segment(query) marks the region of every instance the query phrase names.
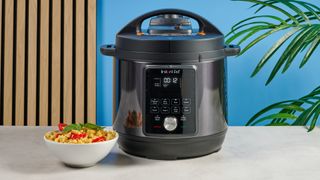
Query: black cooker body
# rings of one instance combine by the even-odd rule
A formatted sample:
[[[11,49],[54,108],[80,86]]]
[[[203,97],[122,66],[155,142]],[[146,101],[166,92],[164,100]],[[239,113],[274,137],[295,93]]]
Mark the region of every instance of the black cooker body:
[[[101,47],[101,52],[106,55],[113,56],[118,60],[117,65],[118,93],[119,99],[116,116],[113,127],[119,134],[119,144],[121,149],[128,153],[149,158],[160,159],[174,159],[200,156],[215,152],[221,148],[227,129],[226,117],[227,113],[226,82],[226,67],[225,57],[238,54],[241,49],[237,46],[225,46],[223,34],[215,27],[203,18],[190,12],[176,9],[163,9],[144,14],[131,22],[117,34],[116,45],[106,45]],[[141,29],[141,23],[151,17],[148,30],[144,32]],[[192,27],[191,19],[197,21],[199,28],[196,32]]]

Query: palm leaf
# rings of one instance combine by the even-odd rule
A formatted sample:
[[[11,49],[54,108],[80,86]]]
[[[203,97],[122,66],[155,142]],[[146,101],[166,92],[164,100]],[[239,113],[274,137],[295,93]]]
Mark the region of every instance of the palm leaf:
[[[275,20],[279,22],[277,23],[286,24],[288,23],[284,20],[276,16],[270,15],[260,15],[258,16],[253,16],[240,21],[239,22],[232,26],[231,31],[230,33],[225,36],[227,37],[231,34],[238,30],[238,29],[242,28],[247,25],[249,25],[251,24],[246,22],[251,21],[255,19],[266,19]],[[270,23],[265,21],[254,21],[253,23],[259,22],[262,23],[262,22],[266,24],[270,24],[274,25],[274,23]]]
[[[279,122],[275,123],[270,123],[265,126],[287,126],[291,125],[288,123],[282,122]]]
[[[276,113],[278,114],[274,114],[268,115],[260,119],[256,120],[252,123],[252,126],[254,126],[258,124],[259,123],[263,122],[267,120],[271,120],[275,118],[279,118],[290,119],[294,120],[297,119],[297,116],[291,114],[281,113]]]
[[[293,0],[289,0],[296,3],[297,3],[302,6],[307,6],[315,10],[316,11],[320,11],[320,7],[317,6],[311,3],[310,3],[307,1]]]
[[[263,114],[271,110],[279,108],[284,108],[283,104],[291,102],[290,99],[289,101],[285,101],[276,103],[269,106],[263,109],[256,114],[250,119],[249,120],[246,124],[246,126],[251,125],[255,120],[256,119],[262,115]]]
[[[301,114],[292,125],[306,125],[311,117],[312,117],[312,115],[316,114],[318,110],[320,107],[320,101],[317,102],[309,108],[301,113]]]
[[[320,115],[320,86],[319,86],[307,95],[300,98],[296,100],[289,100],[281,102],[276,103],[267,107],[263,109],[257,113],[247,122],[246,126],[252,126],[267,122],[269,122],[268,125],[283,125],[287,124],[292,125],[306,125],[310,122],[309,132],[313,129]],[[277,112],[280,108],[281,110]],[[290,122],[287,121],[290,120]]]
[[[316,17],[312,12],[305,11],[304,13],[308,16],[309,20],[320,20],[320,19],[318,19],[320,12],[320,11],[314,12],[316,13]],[[299,23],[303,23],[304,21],[304,20],[300,15],[297,14],[293,16],[298,20]],[[290,23],[291,19],[289,18],[288,18],[284,20],[286,23]]]
[[[277,32],[288,28],[292,26],[288,25],[281,25],[283,26],[278,26],[278,27],[266,32],[253,40],[247,45],[244,47],[240,54],[240,55],[243,54],[250,49],[259,42],[273,34]]]
[[[307,62],[310,58],[311,56],[319,45],[320,43],[320,37],[317,37],[312,43],[309,49],[306,53],[299,67],[300,68],[302,68]]]
[[[294,4],[300,5],[302,7],[308,10],[308,12],[310,12],[320,20],[320,18],[317,13],[316,11],[320,11],[320,8],[310,3],[300,1],[296,0],[269,0],[264,2],[267,3],[271,5],[276,5],[274,4],[280,3],[284,4],[288,7],[294,11],[299,14],[299,16],[303,18],[305,22],[311,23],[309,22],[310,20],[308,16],[307,16],[305,12],[301,11],[301,9],[296,7]],[[266,7],[268,6],[266,5],[262,5],[255,13],[259,12],[261,10]],[[259,5],[259,3],[257,3],[250,7],[254,7]],[[294,16],[294,19],[298,17]],[[291,18],[290,18],[291,20],[293,19]]]
[[[314,17],[315,17],[319,20],[320,20],[320,16],[318,15],[320,10],[320,8],[316,6],[315,6],[312,4],[305,2],[304,2],[293,0],[293,2],[294,2],[305,8],[307,11],[308,9],[308,13],[310,13],[314,15]],[[307,13],[303,13],[306,14],[307,16]]]
[[[286,63],[282,72],[283,73],[288,69],[299,52],[303,51],[304,47],[305,47],[311,43],[316,37],[317,39],[317,35],[320,29],[318,25],[312,25],[314,26],[310,26],[308,30],[303,34],[302,35],[297,41],[292,41],[293,46],[291,52],[291,53],[288,57]]]
[[[245,29],[241,31],[236,33],[232,36],[226,41],[226,44],[230,44],[233,41],[239,37],[243,36],[242,35],[247,33],[251,31],[260,30],[268,29],[270,27],[266,26],[262,26],[256,25],[258,26],[254,26],[247,29]]]
[[[262,68],[267,62],[277,51],[289,38],[301,29],[301,27],[295,27],[280,38],[265,54],[256,67],[253,72],[251,76],[251,77],[256,75]]]
[[[320,108],[319,108],[314,115],[314,116],[311,122],[310,126],[308,130],[308,132],[312,131],[314,129],[318,119],[319,119],[320,112]]]
[[[251,26],[255,24],[259,24],[264,25],[267,27],[271,27],[270,28],[274,26],[275,26],[275,24],[263,21],[254,21],[256,22],[251,22],[244,24],[244,23],[238,26],[234,26],[232,27],[232,31],[230,32],[234,32],[237,31],[237,30],[245,27],[246,26]],[[231,34],[227,34],[226,37],[227,37]]]
[[[256,13],[257,13],[263,9],[267,7],[267,5],[262,5],[258,3],[257,3],[253,5],[249,8],[259,7],[258,8],[255,12]],[[268,0],[264,2],[270,4],[272,5],[276,3],[275,2],[271,0]]]
[[[311,31],[312,27],[306,26],[301,29],[301,30],[298,34],[291,42],[287,47],[284,52],[279,59],[272,71],[266,83],[267,84],[269,84],[273,79],[276,75],[282,66],[283,66],[287,59],[293,58],[292,57],[292,55],[296,56],[298,49],[296,49],[301,47],[300,44],[303,43],[303,39],[304,39],[306,34]]]
[[[304,108],[294,104],[288,104],[286,103],[293,102],[295,101],[293,100],[288,100],[290,101],[285,101],[276,103],[269,106],[265,108],[253,116],[246,124],[246,126],[252,125],[255,121],[256,123],[256,119],[262,115],[272,110],[279,109],[296,111],[303,112],[305,110]],[[291,114],[290,111],[286,111],[288,112],[280,112],[280,114]],[[272,119],[279,119],[276,117]]]
[[[272,1],[267,1],[251,0],[233,0],[235,1],[239,1],[248,2],[255,3],[260,5],[264,8],[265,7],[269,7],[282,13],[288,17],[297,24],[299,24],[299,23],[295,17],[293,16],[287,11],[282,8],[275,6],[273,2],[272,4]],[[255,13],[259,12],[262,8],[259,8]]]
[[[302,112],[306,110],[302,107],[300,106],[304,103],[311,105],[315,104],[312,101],[301,99],[297,100],[292,100],[290,104],[286,104],[286,106],[293,106],[302,108],[300,110],[294,109],[282,108],[282,110],[278,113],[284,113],[293,114],[297,112],[298,111]],[[280,123],[285,122],[285,119],[277,118],[272,120],[272,123]]]
[[[290,0],[289,1],[287,0],[279,0],[279,1],[294,11],[299,15],[309,24],[310,24],[310,20],[309,20],[308,16],[306,16],[304,12],[300,9],[291,3],[290,4]]]
[[[260,29],[256,29],[248,33],[241,39],[240,40],[237,44],[240,45],[248,39],[253,35],[261,31]]]

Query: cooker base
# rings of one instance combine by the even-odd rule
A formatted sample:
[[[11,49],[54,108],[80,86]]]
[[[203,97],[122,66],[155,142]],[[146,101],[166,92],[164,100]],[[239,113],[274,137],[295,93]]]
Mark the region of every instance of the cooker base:
[[[143,138],[135,136],[130,136],[122,134],[119,134],[118,142],[121,149],[125,152],[129,154],[150,159],[169,160],[192,158],[198,157],[210,154],[219,151],[224,140],[226,132],[226,130],[224,131],[213,135],[201,137],[197,137],[181,139],[163,139],[147,138]]]

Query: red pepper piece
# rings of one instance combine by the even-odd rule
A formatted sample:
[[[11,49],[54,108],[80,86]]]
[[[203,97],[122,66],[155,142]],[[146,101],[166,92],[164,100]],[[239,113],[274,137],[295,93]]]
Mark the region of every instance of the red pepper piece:
[[[84,138],[88,135],[85,133],[83,133],[79,135],[81,139],[82,138]]]
[[[63,130],[67,125],[68,124],[60,123],[58,125],[59,130],[62,131],[63,131]]]
[[[93,144],[95,142],[101,142],[106,141],[106,138],[103,136],[96,138],[92,140]]]
[[[80,139],[86,137],[87,134],[85,133],[78,134],[74,133],[71,133],[70,138],[71,139]]]
[[[78,135],[74,133],[73,132],[70,136],[70,139],[78,139]]]
[[[57,138],[62,134],[57,134],[56,133],[55,138]]]

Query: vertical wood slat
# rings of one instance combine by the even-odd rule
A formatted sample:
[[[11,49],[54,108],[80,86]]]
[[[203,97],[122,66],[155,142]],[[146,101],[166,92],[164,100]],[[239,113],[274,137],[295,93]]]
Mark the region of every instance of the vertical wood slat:
[[[76,84],[75,82],[76,87],[75,94],[76,92],[75,107],[75,119],[77,123],[84,123],[84,91],[84,84],[85,76],[84,78],[85,73],[84,72],[85,69],[84,64],[85,66],[84,57],[85,51],[84,47],[85,39],[85,29],[84,25],[85,15],[85,0],[77,0],[76,3],[76,45],[75,43],[76,51],[76,55],[75,53],[76,59],[75,63],[76,75]]]
[[[41,0],[41,4],[40,23],[40,63],[40,71],[39,76],[40,74],[40,85],[39,83],[40,89],[39,111],[39,124],[44,126],[49,124],[48,123],[48,84],[49,78],[48,78],[49,56],[49,5],[49,0]]]
[[[61,59],[60,61],[61,55],[61,49],[60,51],[61,45],[61,1],[59,0],[53,0],[52,3],[52,34],[52,87],[52,120],[52,125],[55,126],[60,122],[60,87],[61,89],[60,82],[60,75],[61,65],[60,66]]]
[[[88,43],[87,56],[88,54],[87,61],[88,59],[87,68],[88,73],[87,82],[88,80],[87,87],[88,88],[87,95],[87,101],[88,122],[92,123],[96,123],[96,5],[96,0],[88,0],[88,28],[87,26],[88,34],[87,32],[88,40],[87,38]]]
[[[4,90],[3,113],[4,125],[11,125],[12,123],[12,94],[13,70],[13,34],[14,30],[13,27],[14,19],[13,21],[14,13],[14,1],[12,0],[7,0],[5,3],[5,26],[4,30],[5,32],[5,36],[3,40],[5,41],[4,46],[4,76],[4,80],[3,84],[4,86]]]
[[[73,17],[73,1],[71,0],[64,0],[64,70],[63,68],[64,74],[64,88],[63,93],[64,117],[64,123],[70,124],[72,121],[72,69],[72,38],[73,26],[72,28],[73,21],[72,23]]]
[[[25,0],[17,0],[17,31],[16,37],[17,35],[16,44],[16,82],[15,80],[16,85],[15,114],[15,124],[18,125],[24,125],[24,99],[25,71],[25,19],[25,11],[26,5]]]
[[[28,77],[27,84],[28,82],[27,105],[27,125],[30,126],[34,126],[36,123],[36,81],[37,67],[36,69],[37,63],[37,13],[38,9],[37,0],[29,0],[29,10],[28,31]]]

